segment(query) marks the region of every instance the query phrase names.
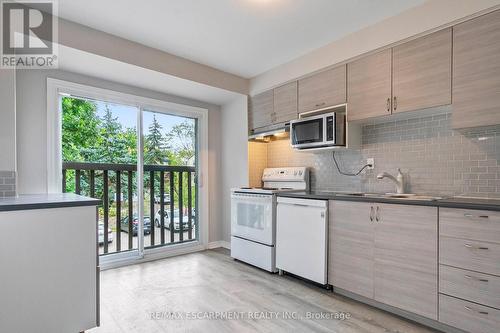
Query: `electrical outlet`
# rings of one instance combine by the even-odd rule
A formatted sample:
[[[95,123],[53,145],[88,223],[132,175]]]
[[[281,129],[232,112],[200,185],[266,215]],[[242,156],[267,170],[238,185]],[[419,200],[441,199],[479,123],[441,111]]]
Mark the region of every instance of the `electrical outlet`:
[[[374,158],[368,158],[366,164],[370,164],[372,166],[367,167],[368,170],[373,170],[374,168]]]

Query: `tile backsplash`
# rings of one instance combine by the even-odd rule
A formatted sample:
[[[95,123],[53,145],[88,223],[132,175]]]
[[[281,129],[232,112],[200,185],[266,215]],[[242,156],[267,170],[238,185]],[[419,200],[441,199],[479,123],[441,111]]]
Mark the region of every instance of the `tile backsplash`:
[[[0,171],[0,198],[3,197],[11,197],[16,196],[16,173],[13,171]]]
[[[420,193],[490,197],[500,197],[500,126],[462,131],[451,130],[451,113],[447,113],[411,119],[390,121],[383,123],[364,125],[362,131],[362,145],[359,150],[336,150],[335,155],[343,172],[355,173],[365,164],[367,158],[375,158],[374,170],[365,171],[358,177],[342,176],[337,170],[333,162],[331,151],[318,153],[298,152],[291,149],[288,140],[276,140],[267,144],[267,167],[298,166],[311,166],[311,188],[316,190],[345,191],[394,192],[396,187],[389,179],[377,180],[376,175],[384,170],[396,176],[397,168],[401,168],[407,180],[407,192]],[[253,156],[250,157],[251,170]]]

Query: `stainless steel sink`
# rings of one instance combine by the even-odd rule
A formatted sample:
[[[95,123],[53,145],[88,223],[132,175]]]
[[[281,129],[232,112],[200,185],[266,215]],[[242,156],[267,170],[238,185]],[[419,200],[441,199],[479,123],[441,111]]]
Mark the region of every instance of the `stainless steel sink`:
[[[431,201],[443,199],[441,197],[425,195],[412,194],[384,193],[375,193],[353,192],[335,192],[336,195],[342,196],[365,197],[391,198],[394,199],[417,200]]]
[[[418,200],[426,200],[431,201],[438,200],[442,199],[442,197],[432,196],[427,195],[409,194],[385,193],[385,197],[399,199]]]

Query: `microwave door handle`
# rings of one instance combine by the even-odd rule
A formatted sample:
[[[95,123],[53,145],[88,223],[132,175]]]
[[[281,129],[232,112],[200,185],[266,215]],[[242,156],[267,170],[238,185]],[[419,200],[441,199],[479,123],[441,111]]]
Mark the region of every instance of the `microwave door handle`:
[[[321,141],[324,143],[328,142],[327,141],[327,117],[323,117],[322,121],[323,125],[323,136]]]

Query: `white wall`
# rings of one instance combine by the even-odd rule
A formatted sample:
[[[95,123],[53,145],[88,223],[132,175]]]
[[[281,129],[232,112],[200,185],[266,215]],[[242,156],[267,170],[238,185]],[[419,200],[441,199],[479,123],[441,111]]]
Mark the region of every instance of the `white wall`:
[[[47,102],[47,78],[49,77],[145,97],[205,108],[209,109],[209,140],[208,145],[209,153],[209,173],[208,177],[210,214],[209,229],[209,242],[221,240],[222,234],[220,193],[221,189],[220,185],[221,115],[220,107],[218,106],[143,89],[60,70],[18,70],[16,75],[17,97],[17,146],[18,180],[19,193],[24,194],[43,193],[47,191],[47,130],[46,126],[47,118],[46,106]]]
[[[15,74],[15,70],[5,69],[0,69],[0,171],[16,171],[16,140],[15,125],[16,119]]]
[[[347,60],[362,54],[437,28],[473,14],[486,10],[494,6],[500,6],[500,0],[428,0],[421,5],[407,10],[396,16],[392,17],[348,35],[325,46],[289,62],[268,71],[252,79],[250,83],[250,95],[254,94],[321,69]]]
[[[248,186],[248,133],[247,110],[247,96],[242,96],[237,98],[233,101],[222,106],[221,110],[222,122],[222,132],[221,153],[222,161],[221,165],[222,169],[222,239],[225,241],[230,241],[230,189],[242,186]]]

